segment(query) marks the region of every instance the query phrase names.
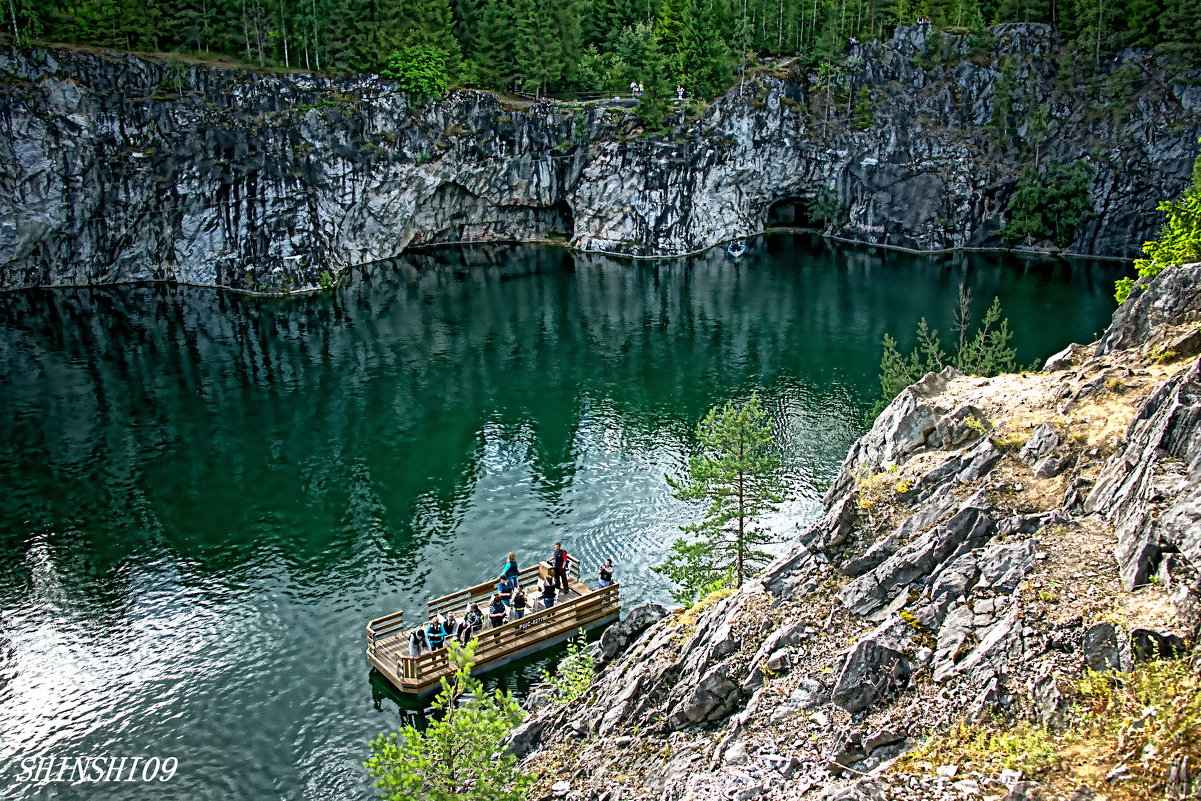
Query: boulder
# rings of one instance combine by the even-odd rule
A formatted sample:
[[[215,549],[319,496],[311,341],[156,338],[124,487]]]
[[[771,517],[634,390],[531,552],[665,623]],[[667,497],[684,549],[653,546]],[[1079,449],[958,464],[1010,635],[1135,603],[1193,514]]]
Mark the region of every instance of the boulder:
[[[1118,644],[1117,631],[1113,624],[1102,620],[1085,630],[1082,648],[1085,664],[1088,669],[1100,672],[1121,670],[1123,666]]]
[[[646,603],[631,609],[622,619],[606,628],[598,642],[598,651],[596,658],[598,667],[603,664],[612,660],[622,653],[652,625],[667,616],[668,610],[663,605],[655,603]]]
[[[1033,470],[1036,477],[1042,479],[1051,478],[1060,474],[1068,467],[1071,462],[1071,454],[1051,453],[1041,459],[1034,465]]]
[[[1044,786],[1036,782],[1030,781],[1018,781],[1011,787],[1009,791],[1004,797],[1003,801],[1044,801],[1047,797],[1044,792]]]
[[[1031,681],[1029,689],[1031,701],[1033,702],[1037,716],[1044,725],[1053,728],[1057,728],[1062,725],[1064,713],[1068,706],[1068,701],[1059,690],[1055,678],[1047,673],[1043,673]]]
[[[736,710],[742,697],[740,687],[732,681],[729,674],[730,666],[724,663],[720,663],[711,667],[701,678],[694,688],[674,709],[671,716],[671,725],[678,728],[690,725],[715,721],[728,716]]]
[[[906,736],[904,730],[895,728],[882,728],[863,738],[862,743],[863,750],[869,754],[879,749],[904,740]]]
[[[900,651],[888,647],[873,639],[865,639],[857,644],[844,660],[831,694],[832,701],[847,711],[854,713],[866,708],[881,698],[890,695],[903,686],[911,672],[909,662]]]
[[[1128,299],[1117,310],[1110,325],[1103,334],[1094,351],[1094,356],[1102,356],[1117,350],[1132,348],[1145,343],[1159,327],[1167,325],[1177,325],[1196,320],[1201,306],[1201,262],[1167,269],[1150,280],[1140,280]]]
[[[959,446],[983,436],[979,428],[968,425],[968,421],[974,419],[986,433],[992,431],[992,426],[984,412],[969,404],[965,404],[939,420],[927,438],[927,445],[932,448],[947,449]]]
[[[1038,544],[1036,540],[1028,540],[1013,544],[992,545],[982,549],[974,558],[979,575],[976,590],[990,590],[998,594],[1009,595],[1015,591],[1034,563]]]
[[[1060,445],[1060,439],[1054,427],[1049,423],[1044,422],[1037,426],[1026,443],[1019,452],[1019,459],[1028,465],[1032,466],[1048,455]]]
[[[1072,343],[1047,359],[1043,367],[1044,372],[1055,372],[1069,369],[1076,365],[1076,351],[1084,347],[1076,343]]]
[[[913,491],[916,496],[924,500],[937,493],[945,491],[950,485],[975,481],[990,471],[993,467],[1004,455],[987,437],[972,446],[957,453],[920,478]]]
[[[1168,659],[1184,657],[1188,655],[1189,650],[1183,639],[1177,635],[1170,633],[1164,634],[1153,630],[1142,628],[1137,628],[1131,631],[1130,638],[1131,649],[1133,658],[1136,662],[1158,659]]]
[[[876,568],[852,581],[838,593],[839,600],[853,613],[866,616],[888,605],[902,588],[935,572],[937,567],[957,554],[980,546],[992,536],[996,529],[996,523],[986,510],[972,505],[980,500],[973,495],[956,514],[902,548]]]
[[[507,748],[519,759],[523,758],[537,749],[541,742],[541,738],[545,728],[545,722],[537,718],[532,718],[522,723],[512,730],[507,742]]]

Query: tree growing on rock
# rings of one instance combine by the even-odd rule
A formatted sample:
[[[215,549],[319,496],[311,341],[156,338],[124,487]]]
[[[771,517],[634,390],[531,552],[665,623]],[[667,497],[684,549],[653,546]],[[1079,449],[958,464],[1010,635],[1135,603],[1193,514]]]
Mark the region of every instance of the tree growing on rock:
[[[386,801],[521,801],[534,777],[519,771],[515,756],[503,748],[512,727],[523,717],[520,708],[510,694],[497,690],[490,694],[484,692],[480,680],[471,677],[476,641],[462,647],[451,638],[448,657],[457,669],[452,677],[444,677],[433,706],[434,714],[425,730],[406,725],[399,732],[378,736],[371,744],[373,756],[365,764]]]
[[[694,538],[676,540],[665,563],[653,569],[680,586],[672,595],[681,603],[690,604],[704,595],[728,585],[739,586],[771,558],[758,547],[772,541],[769,533],[756,526],[756,519],[776,509],[783,499],[779,458],[776,454],[772,425],[755,394],[741,406],[729,401],[723,408],[712,407],[696,429],[701,452],[690,457],[688,475],[681,479],[666,477],[679,499],[708,502],[703,520],[680,529]]]
[[[417,98],[441,98],[449,89],[448,57],[444,51],[437,47],[418,45],[404,48],[391,56],[387,68],[382,72],[383,76],[397,81],[401,88]]]
[[[916,347],[906,356],[901,354],[896,340],[888,333],[884,333],[880,375],[882,395],[873,413],[878,414],[904,389],[919,380],[928,372],[937,372],[950,365],[968,375],[993,376],[1017,370],[1016,349],[1010,345],[1012,336],[1007,319],[1003,318],[999,298],[994,298],[974,334],[969,335],[971,327],[971,293],[961,284],[954,328],[958,338],[956,352],[949,356],[942,348],[938,330],[931,330],[924,317],[918,322]]]
[[[1167,266],[1201,261],[1201,154],[1194,161],[1193,180],[1191,186],[1178,200],[1161,202],[1158,207],[1165,215],[1165,222],[1159,233],[1158,239],[1144,243],[1142,250],[1146,258],[1135,260],[1135,266],[1140,278],[1151,278],[1163,271]],[[1117,280],[1115,288],[1115,299],[1120,303],[1124,302],[1135,287],[1135,279],[1128,277]]]

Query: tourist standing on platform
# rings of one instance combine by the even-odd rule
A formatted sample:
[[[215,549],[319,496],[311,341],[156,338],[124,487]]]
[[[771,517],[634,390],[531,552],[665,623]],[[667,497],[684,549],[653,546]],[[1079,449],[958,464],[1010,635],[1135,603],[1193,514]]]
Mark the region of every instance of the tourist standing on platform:
[[[409,657],[417,657],[425,650],[429,650],[429,644],[426,633],[424,628],[419,627],[413,630],[409,636]]]
[[[552,569],[553,577],[553,583],[556,589],[564,590],[568,590],[568,570],[570,563],[570,558],[567,553],[562,547],[560,542],[556,542],[554,548],[551,559],[549,561]]]
[[[517,590],[519,582],[520,570],[517,564],[515,553],[510,552],[505,566],[503,574],[508,583],[511,592]]]
[[[514,620],[520,620],[525,614],[527,603],[527,598],[522,588],[518,586],[515,591],[511,600],[511,607],[513,611]]]
[[[483,625],[483,615],[478,604],[472,601],[464,618],[464,622],[469,625],[471,635],[481,629]]]
[[[499,627],[504,624],[507,613],[507,609],[505,605],[501,600],[499,594],[494,594],[488,610],[489,619],[493,628]]]
[[[503,574],[498,579],[494,589],[501,602],[508,608],[511,596],[511,590],[508,582]]]
[[[446,637],[446,632],[439,615],[431,615],[430,619],[426,627],[426,637],[431,651],[436,650],[441,647]]]
[[[554,605],[555,597],[555,587],[548,581],[543,581],[541,585],[541,598],[544,605],[544,608],[549,609]]]
[[[606,559],[605,563],[601,566],[598,572],[599,579],[598,582],[598,588],[602,588],[610,586],[614,583],[613,574],[613,568],[611,559]]]

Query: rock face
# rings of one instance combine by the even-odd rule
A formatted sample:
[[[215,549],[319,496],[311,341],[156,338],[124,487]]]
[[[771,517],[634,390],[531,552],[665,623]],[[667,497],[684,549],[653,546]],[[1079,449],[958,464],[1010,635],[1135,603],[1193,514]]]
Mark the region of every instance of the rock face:
[[[933,373],[900,394],[851,450],[825,499],[825,513],[757,578],[728,596],[648,625],[640,609],[603,665],[581,705],[544,714],[542,753],[555,765],[570,752],[579,799],[624,793],[613,773],[664,798],[940,798],[982,795],[1035,798],[1041,791],[1018,774],[957,776],[953,763],[927,779],[884,769],[922,738],[964,719],[979,721],[1003,709],[1053,729],[1067,724],[1072,682],[1085,670],[1128,670],[1141,660],[1186,654],[1188,635],[1201,619],[1201,359],[1168,354],[1168,346],[1199,334],[1201,264],[1166,270],[1117,313],[1100,346],[1060,354],[1051,373],[985,379]],[[1128,307],[1155,309],[1153,325],[1134,318]],[[1186,787],[1201,775],[1186,763],[1176,783]],[[1062,472],[1039,469],[1049,458],[1062,464]]]
[[[902,25],[891,41],[853,47],[843,64],[848,88],[871,97],[871,118],[849,113],[850,103],[816,89],[816,76],[791,73],[753,77],[713,104],[698,121],[681,122],[664,135],[641,136],[637,121],[618,109],[506,108],[488,93],[457,92],[441,103],[412,103],[389,82],[367,76],[337,79],[295,74],[266,75],[160,63],[113,52],[0,49],[2,139],[0,149],[0,288],[158,280],[284,293],[327,285],[349,266],[393,257],[409,246],[460,241],[561,239],[579,248],[642,256],[683,254],[762,230],[769,220],[815,226],[831,212],[827,233],[858,241],[923,250],[998,246],[1006,209],[1030,152],[1042,163],[1087,160],[1096,170],[1090,189],[1096,215],[1082,226],[1069,252],[1130,256],[1160,225],[1156,204],[1186,187],[1201,125],[1201,83],[1195,74],[1171,75],[1149,55],[1125,51],[1110,69],[1120,70],[1121,97],[1093,97],[1078,87],[1052,30],[1040,25],[994,27],[989,44]],[[1031,126],[1028,108],[1047,108],[1045,126]],[[1009,95],[1012,113],[996,101]]]

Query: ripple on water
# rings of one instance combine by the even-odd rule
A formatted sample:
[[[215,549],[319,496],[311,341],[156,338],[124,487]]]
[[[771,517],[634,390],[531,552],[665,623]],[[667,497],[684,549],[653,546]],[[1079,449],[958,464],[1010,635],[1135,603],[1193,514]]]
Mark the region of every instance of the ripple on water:
[[[603,558],[614,559],[625,605],[670,599],[667,582],[651,571],[699,508],[673,498],[662,477],[685,471],[696,424],[710,405],[759,393],[780,434],[790,501],[766,523],[784,534],[809,521],[871,404],[882,332],[909,332],[920,315],[947,331],[936,309],[952,308],[956,290],[937,261],[858,253],[855,270],[807,241],[781,238],[736,271],[720,256],[644,265],[532,247],[414,254],[322,298],[277,303],[193,288],[133,287],[0,294],[0,572],[0,765],[37,755],[173,755],[181,761],[172,783],[72,786],[55,796],[109,801],[374,798],[362,766],[372,737],[419,713],[371,680],[363,654],[364,621],[399,609],[415,619],[429,598],[498,574],[510,549],[524,565],[545,558],[560,539],[592,578]],[[1010,316],[1017,339],[1036,342],[1027,360],[1089,337],[1108,313],[1109,274],[1074,275],[1070,287],[1057,272],[1037,291],[1074,315]],[[487,684],[522,692],[557,658],[553,653],[489,674]],[[967,281],[1024,295],[999,278],[999,262],[973,263]],[[42,797],[33,788],[0,785],[0,797]]]

